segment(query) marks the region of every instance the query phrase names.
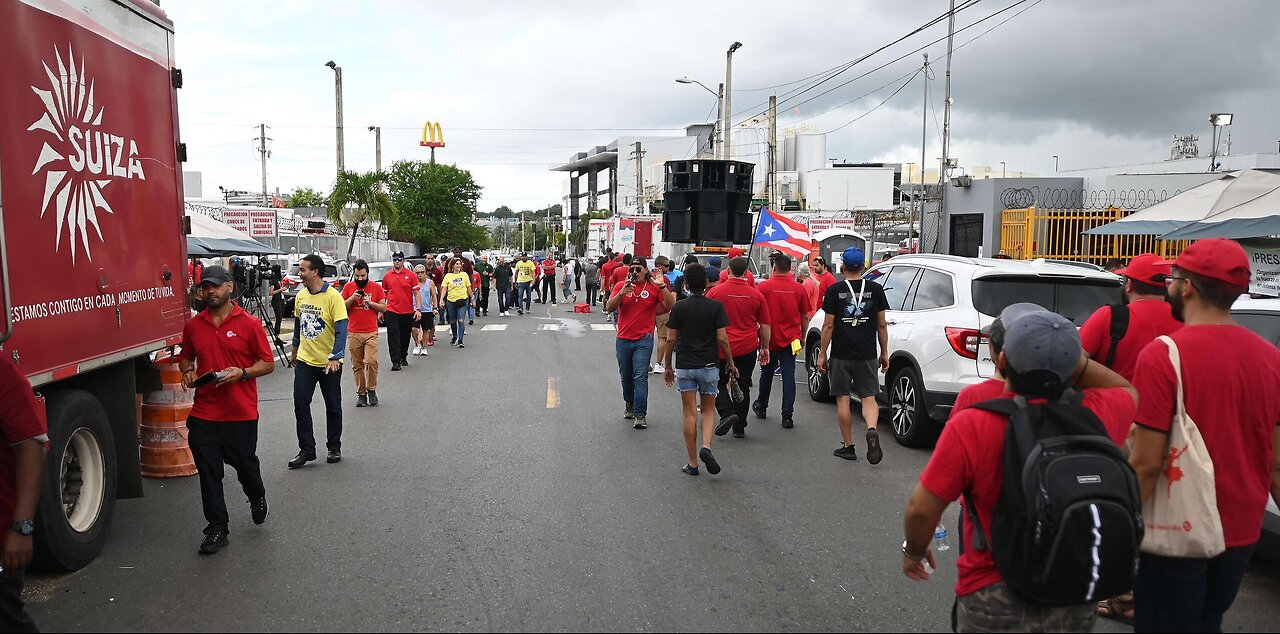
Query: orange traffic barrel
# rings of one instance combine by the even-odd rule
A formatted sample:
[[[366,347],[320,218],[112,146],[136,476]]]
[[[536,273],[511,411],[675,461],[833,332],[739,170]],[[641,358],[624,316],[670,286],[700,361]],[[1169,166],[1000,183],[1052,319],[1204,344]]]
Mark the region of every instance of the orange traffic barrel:
[[[184,477],[197,474],[187,437],[188,433],[186,421],[193,404],[193,391],[185,389],[181,383],[181,374],[176,363],[171,363],[168,357],[160,357],[154,364],[161,374],[162,390],[144,392],[143,398],[140,437],[141,448],[140,457],[142,476],[156,478]]]

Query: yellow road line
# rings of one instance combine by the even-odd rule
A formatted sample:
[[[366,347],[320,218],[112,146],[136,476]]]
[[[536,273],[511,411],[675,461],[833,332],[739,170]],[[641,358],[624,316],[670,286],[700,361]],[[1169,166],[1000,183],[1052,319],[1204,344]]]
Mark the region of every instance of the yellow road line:
[[[546,409],[552,409],[559,406],[560,400],[557,384],[557,377],[548,377],[546,405]]]

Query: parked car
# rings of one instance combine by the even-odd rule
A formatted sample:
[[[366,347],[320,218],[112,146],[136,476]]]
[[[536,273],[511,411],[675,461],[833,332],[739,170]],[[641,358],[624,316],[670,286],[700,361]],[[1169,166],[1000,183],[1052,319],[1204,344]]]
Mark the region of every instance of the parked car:
[[[1232,314],[1236,322],[1255,332],[1269,342],[1280,348],[1280,299],[1250,299],[1242,298],[1233,305]],[[1262,536],[1257,548],[1258,552],[1273,560],[1280,560],[1280,512],[1274,500],[1269,497],[1267,503],[1267,511],[1264,516]]]
[[[301,257],[297,257],[290,262],[288,269],[284,269],[283,294],[286,304],[286,314],[291,316],[298,291],[301,286],[300,267]],[[334,260],[326,256],[322,256],[325,263],[324,281],[340,290],[351,277],[351,266],[345,261]]]
[[[898,443],[909,447],[929,446],[936,440],[960,389],[994,376],[995,368],[982,333],[1008,304],[1028,301],[1051,309],[1080,326],[1100,306],[1118,301],[1121,285],[1119,276],[1085,267],[1042,261],[1025,261],[924,254],[903,254],[869,268],[865,278],[882,283],[890,308],[886,313],[889,332],[890,363],[878,400],[889,408],[888,418]],[[824,312],[818,309],[811,320],[806,337],[805,359],[810,397],[816,400],[831,400],[827,375],[816,370]]]

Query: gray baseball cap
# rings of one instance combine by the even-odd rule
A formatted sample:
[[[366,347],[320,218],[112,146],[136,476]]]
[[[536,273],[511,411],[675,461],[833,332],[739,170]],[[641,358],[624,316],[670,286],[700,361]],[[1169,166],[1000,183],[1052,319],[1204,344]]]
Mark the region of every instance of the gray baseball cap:
[[[1064,317],[1034,304],[1022,303],[1011,305],[1001,312],[1000,319],[1005,329],[1003,352],[1008,361],[1010,369],[1027,381],[1024,386],[1034,392],[1051,391],[1068,383],[1074,374],[1082,353],[1081,341],[1077,327]]]
[[[205,284],[221,285],[232,281],[232,276],[225,267],[218,265],[213,265],[204,268],[199,283],[202,287]]]

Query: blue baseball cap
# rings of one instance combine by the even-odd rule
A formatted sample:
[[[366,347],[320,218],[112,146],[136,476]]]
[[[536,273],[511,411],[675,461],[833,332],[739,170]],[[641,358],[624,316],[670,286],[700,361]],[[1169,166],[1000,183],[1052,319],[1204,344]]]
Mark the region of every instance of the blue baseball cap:
[[[709,265],[719,267],[722,262],[721,258],[717,256],[714,256],[708,259]]]
[[[865,255],[863,251],[856,247],[850,247],[845,250],[842,255],[842,261],[846,267],[856,267],[861,268],[865,266]]]

